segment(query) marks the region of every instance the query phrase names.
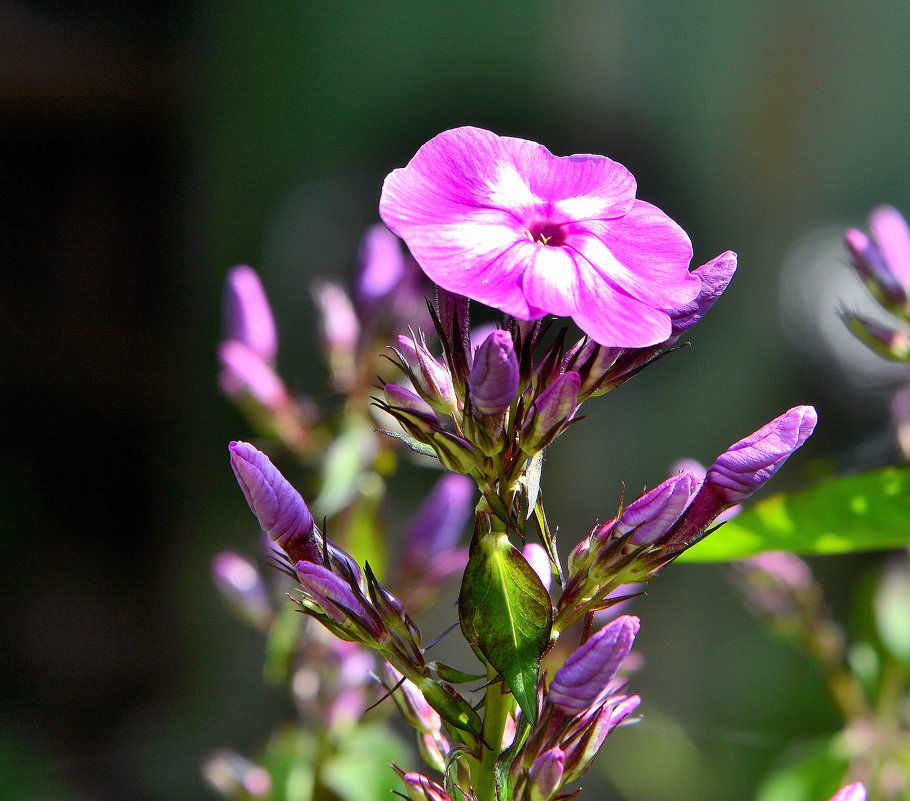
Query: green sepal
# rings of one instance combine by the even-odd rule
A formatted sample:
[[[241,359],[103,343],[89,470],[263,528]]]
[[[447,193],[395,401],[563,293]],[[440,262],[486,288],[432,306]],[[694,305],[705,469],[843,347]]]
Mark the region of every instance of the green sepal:
[[[536,573],[503,533],[493,532],[475,539],[464,575],[458,602],[461,628],[468,641],[479,649],[488,663],[501,674],[528,720],[536,720],[536,691],[540,659],[549,642],[553,616],[550,597]]]
[[[427,665],[437,673],[444,681],[455,684],[472,682],[485,679],[485,674],[471,673],[463,672],[442,663],[436,662],[432,662]]]
[[[430,457],[434,459],[438,458],[433,448],[419,441],[410,435],[403,432],[397,432],[378,428],[377,432],[396,439],[402,442],[413,451],[421,455]]]
[[[910,541],[910,466],[885,468],[828,480],[796,493],[775,495],[759,502],[723,525],[678,557],[681,562],[722,562],[745,558],[767,550],[782,550],[805,555],[819,555],[879,550],[906,547]]]

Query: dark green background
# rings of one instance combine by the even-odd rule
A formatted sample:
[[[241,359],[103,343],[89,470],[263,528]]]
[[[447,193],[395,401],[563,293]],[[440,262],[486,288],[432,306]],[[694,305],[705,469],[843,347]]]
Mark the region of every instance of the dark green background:
[[[350,276],[361,231],[374,220],[382,178],[439,130],[468,123],[539,141],[556,153],[600,152],[626,164],[639,179],[639,196],[662,207],[691,233],[698,264],[729,248],[740,253],[739,273],[721,303],[691,335],[693,345],[586,410],[589,417],[552,448],[543,474],[549,517],[567,546],[615,509],[622,480],[631,492],[661,480],[673,460],[688,454],[704,461],[793,404],[812,402],[820,408],[819,432],[775,483],[779,489],[831,464],[888,461],[887,380],[857,386],[812,351],[822,348],[807,335],[788,341],[779,309],[781,267],[797,240],[824,226],[862,225],[871,206],[885,200],[910,212],[909,6],[900,2],[606,2],[434,2],[112,3],[87,0],[65,4],[17,2],[0,5],[0,230],[3,246],[0,316],[4,458],[0,462],[0,620],[0,778],[11,798],[144,799],[206,798],[197,767],[208,750],[225,744],[254,752],[285,703],[260,683],[261,643],[230,620],[210,588],[207,565],[215,551],[231,546],[255,553],[255,527],[227,466],[226,443],[251,432],[215,387],[221,281],[229,265],[245,261],[260,269],[280,322],[283,368],[294,389],[319,395],[322,380],[308,283],[317,275]],[[646,667],[633,683],[644,698],[645,724],[619,733],[585,784],[616,799],[744,799],[790,739],[829,729],[835,720],[806,665],[747,620],[717,568],[680,566],[658,581],[638,606]],[[843,612],[864,559],[817,562]]]

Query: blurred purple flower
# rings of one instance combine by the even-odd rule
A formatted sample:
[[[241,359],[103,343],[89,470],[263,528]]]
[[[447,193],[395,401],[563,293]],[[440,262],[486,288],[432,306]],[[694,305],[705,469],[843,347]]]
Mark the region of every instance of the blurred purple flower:
[[[866,787],[861,783],[854,783],[844,787],[829,800],[832,801],[865,801],[866,797]]]
[[[219,380],[221,386],[225,393],[234,399],[247,394],[274,415],[293,403],[285,385],[270,363],[254,350],[241,342],[234,340],[226,340],[219,345],[218,354],[223,367]]]
[[[267,456],[248,443],[235,441],[229,445],[231,466],[249,505],[263,529],[288,555],[293,563],[302,560],[323,562],[313,518],[302,497],[269,460]]]
[[[552,583],[552,567],[549,556],[544,548],[539,543],[526,543],[522,550],[522,555],[532,568],[541,580],[545,588],[549,591]]]
[[[635,179],[622,165],[599,155],[557,157],[535,142],[496,135],[481,128],[465,127],[443,132],[421,147],[406,167],[395,170],[385,179],[379,212],[390,229],[403,238],[427,275],[442,287],[482,302],[523,320],[537,320],[549,313],[570,317],[599,344],[641,348],[667,340],[672,330],[668,310],[681,307],[696,298],[701,282],[687,270],[693,252],[686,233],[659,209],[635,198]]]
[[[507,410],[515,398],[519,385],[519,365],[510,331],[496,329],[485,338],[476,353],[469,381],[471,402],[474,410],[483,415],[499,415]]]
[[[601,706],[614,689],[611,683],[622,662],[630,651],[639,627],[639,618],[626,615],[614,620],[599,631],[569,657],[564,665],[554,676],[546,696],[546,702],[569,716]]]
[[[360,267],[355,279],[354,297],[360,306],[370,309],[375,308],[397,290],[405,272],[405,261],[400,240],[382,224],[376,224],[369,228],[362,239],[359,252]]]
[[[472,479],[464,475],[446,472],[436,483],[408,525],[403,555],[405,565],[424,570],[438,557],[455,549],[471,515],[476,484]]]
[[[854,268],[875,297],[887,308],[893,311],[907,305],[910,291],[910,229],[901,213],[892,206],[882,205],[873,210],[869,218],[870,237],[855,228],[845,231],[844,239]]]
[[[238,342],[248,347],[268,363],[273,362],[277,353],[278,343],[275,323],[267,297],[258,275],[251,267],[240,265],[230,269],[226,280],[224,300],[225,339]]]
[[[266,628],[273,617],[273,611],[266,586],[256,567],[250,562],[238,554],[231,552],[223,552],[216,555],[212,563],[212,574],[214,583],[224,599],[241,617],[260,628]]]

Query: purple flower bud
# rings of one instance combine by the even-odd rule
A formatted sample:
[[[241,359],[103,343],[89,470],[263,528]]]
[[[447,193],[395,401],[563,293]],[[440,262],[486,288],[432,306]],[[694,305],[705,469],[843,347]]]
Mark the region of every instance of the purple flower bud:
[[[735,253],[727,251],[692,272],[701,279],[701,288],[696,298],[685,305],[669,311],[672,329],[671,339],[675,339],[696,324],[707,312],[727,287],[734,274],[737,264],[737,257]]]
[[[420,689],[410,680],[406,678],[393,666],[386,662],[385,669],[389,683],[388,687],[395,688],[392,697],[408,723],[420,733],[434,734],[442,731],[442,720],[438,713],[429,705]]]
[[[456,435],[443,430],[435,431],[430,442],[444,468],[456,473],[468,474],[475,468],[475,456],[473,447],[464,439]]]
[[[375,224],[368,229],[361,242],[359,253],[360,268],[355,280],[355,298],[362,307],[373,309],[378,306],[398,288],[405,271],[404,257],[399,239],[382,224]]]
[[[469,384],[470,399],[474,409],[480,414],[492,416],[501,414],[507,410],[515,398],[519,384],[519,365],[510,331],[495,330],[483,342],[478,350],[470,373]]]
[[[870,230],[881,254],[884,262],[897,279],[905,288],[910,287],[910,229],[905,219],[898,210],[889,205],[882,205],[873,210],[869,219]]]
[[[405,539],[404,552],[404,565],[425,568],[439,556],[455,549],[471,514],[476,485],[473,480],[463,475],[447,472],[439,479],[410,522]]]
[[[270,412],[275,413],[287,407],[292,402],[283,382],[271,365],[255,350],[236,340],[226,340],[219,345],[218,352],[223,368],[219,378],[223,391],[233,399],[248,395]]]
[[[727,505],[742,502],[757,490],[774,475],[792,453],[800,447],[814,430],[817,420],[816,410],[810,406],[800,406],[794,408],[767,424],[750,436],[736,443],[716,460],[707,470],[705,482],[718,490]]]
[[[537,543],[527,543],[522,550],[522,555],[532,568],[541,580],[545,588],[549,591],[552,581],[552,566],[548,555],[545,549]]]
[[[844,235],[844,241],[850,256],[851,263],[857,273],[875,297],[887,308],[892,308],[906,304],[908,300],[905,287],[889,267],[877,245],[864,233],[856,229],[848,229]]]
[[[249,505],[263,530],[288,554],[292,561],[305,560],[323,562],[313,518],[301,496],[274,466],[267,456],[248,443],[234,441],[229,445],[231,466]]]
[[[771,624],[786,625],[791,621],[797,621],[797,625],[802,626],[802,614],[806,606],[805,602],[818,597],[818,589],[808,564],[794,554],[780,551],[769,551],[744,560],[732,562],[737,587],[755,613]]]
[[[669,530],[679,518],[700,485],[698,477],[692,473],[684,472],[673,476],[640,497],[623,510],[618,520],[613,527],[613,536],[621,536],[631,531],[635,531],[630,541],[637,545],[645,545],[653,542]]]
[[[255,566],[243,557],[233,552],[221,552],[213,559],[212,574],[215,585],[227,603],[243,618],[259,628],[265,628],[272,618],[273,613],[265,583]]]
[[[388,406],[385,410],[394,416],[411,435],[422,440],[427,435],[440,427],[441,423],[439,417],[429,404],[420,397],[406,388],[393,384],[385,384],[384,389],[385,400]]]
[[[621,664],[630,651],[639,627],[639,618],[626,615],[617,618],[594,635],[568,658],[565,664],[554,676],[546,696],[547,703],[551,704],[564,713],[570,716],[601,705],[611,691],[610,684]]]
[[[582,339],[566,354],[562,366],[564,372],[569,371],[577,372],[580,377],[579,400],[605,393],[610,387],[607,377],[611,369],[622,352],[623,348],[613,347],[607,348],[589,339]]]
[[[891,327],[846,311],[842,316],[843,320],[854,335],[882,357],[902,362],[910,361],[910,338],[905,331]]]
[[[866,789],[862,783],[854,783],[844,787],[833,796],[829,801],[865,801],[867,796]]]
[[[236,341],[245,345],[267,362],[273,362],[277,353],[277,335],[275,323],[264,289],[257,273],[249,266],[241,265],[230,269],[226,280],[224,300],[225,339]]]
[[[550,443],[573,417],[577,409],[580,380],[578,373],[571,371],[562,374],[537,398],[522,428],[522,449],[529,453],[537,452]]]
[[[529,771],[530,797],[531,801],[549,801],[558,791],[562,783],[565,754],[559,747],[552,747],[536,758]]]
[[[627,696],[621,694],[608,700],[601,707],[583,716],[571,726],[563,740],[566,754],[564,766],[564,783],[568,784],[580,778],[589,767],[606,739],[640,704],[640,697],[636,695]]]
[[[414,772],[409,772],[401,775],[409,801],[451,801],[450,797],[441,786],[434,782],[424,775]]]
[[[329,354],[347,354],[355,350],[359,336],[360,324],[347,293],[340,285],[329,282],[321,282],[314,287],[314,296],[320,311],[320,331],[324,345]]]
[[[417,343],[411,338],[402,335],[398,337],[398,351],[406,363],[407,373],[417,391],[434,409],[443,414],[448,414],[457,409],[458,403],[451,375],[447,367],[433,358],[423,342]]]
[[[367,609],[351,588],[350,584],[324,566],[307,561],[298,561],[296,568],[299,582],[306,596],[319,606],[324,613],[348,630],[355,624],[377,639],[383,639],[384,627],[375,612]]]

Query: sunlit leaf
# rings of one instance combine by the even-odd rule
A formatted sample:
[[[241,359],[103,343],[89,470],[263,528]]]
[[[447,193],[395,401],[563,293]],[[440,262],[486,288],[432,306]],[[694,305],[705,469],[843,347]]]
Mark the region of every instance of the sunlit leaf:
[[[462,629],[467,639],[477,647],[486,659],[503,677],[529,721],[536,718],[536,688],[541,654],[548,643],[552,621],[552,607],[549,595],[535,572],[504,535],[490,534],[474,546],[465,572],[459,599],[459,612]]]
[[[831,479],[798,493],[774,495],[752,506],[681,555],[680,562],[721,562],[744,558],[766,550],[784,550],[803,555],[823,555],[898,548],[910,545],[910,467],[890,467],[844,477]]]

